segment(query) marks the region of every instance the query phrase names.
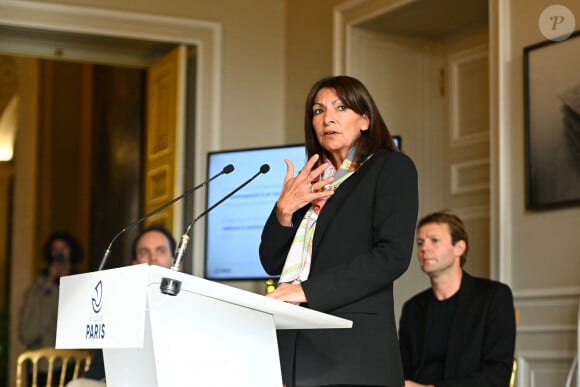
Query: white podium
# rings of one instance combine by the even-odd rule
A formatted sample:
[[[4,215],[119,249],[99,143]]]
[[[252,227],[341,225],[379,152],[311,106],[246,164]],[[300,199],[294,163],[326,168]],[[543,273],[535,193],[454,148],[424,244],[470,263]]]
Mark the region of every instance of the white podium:
[[[136,265],[120,268],[70,276],[61,278],[56,348],[103,348],[108,387],[175,387],[179,386],[222,387],[228,386],[273,387],[282,385],[275,329],[306,329],[351,328],[351,321],[279,301],[197,277],[156,266]],[[181,290],[177,296],[162,295],[159,287],[163,277],[181,282]]]

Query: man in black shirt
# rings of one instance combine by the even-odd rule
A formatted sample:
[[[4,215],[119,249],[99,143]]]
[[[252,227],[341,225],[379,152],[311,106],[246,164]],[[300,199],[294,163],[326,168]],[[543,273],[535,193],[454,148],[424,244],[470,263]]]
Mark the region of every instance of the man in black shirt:
[[[462,221],[455,215],[445,212],[438,212],[429,215],[419,221],[417,229],[417,246],[420,268],[430,277],[431,287],[405,302],[400,320],[399,337],[406,387],[434,386],[439,387],[481,386],[492,387],[507,387],[509,383],[515,347],[515,316],[511,289],[504,284],[487,279],[472,277],[462,269],[468,252],[468,236]]]

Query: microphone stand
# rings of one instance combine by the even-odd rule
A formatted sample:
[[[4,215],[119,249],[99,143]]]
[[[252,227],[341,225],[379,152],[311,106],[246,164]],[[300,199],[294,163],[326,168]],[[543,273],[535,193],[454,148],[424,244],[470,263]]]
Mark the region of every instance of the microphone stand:
[[[258,172],[250,178],[200,214],[191,222],[184,233],[182,234],[179,245],[176,252],[176,256],[171,270],[180,272],[181,270],[183,256],[188,244],[190,238],[188,234],[190,230],[196,222],[226,200],[232,196],[251,182],[258,176],[266,173],[270,170],[270,166],[267,164],[263,164]],[[163,277],[160,286],[160,291],[164,294],[172,296],[179,294],[181,287],[181,281],[166,277]]]
[[[231,173],[234,169],[233,164],[228,164],[221,171],[210,178],[204,182],[190,189],[166,203],[131,223],[124,228],[115,235],[109,244],[102,258],[99,266],[97,271],[101,271],[104,267],[106,263],[111,252],[111,248],[114,243],[124,232],[138,224],[142,222],[153,215],[164,209],[175,202],[189,195],[198,189],[206,185],[213,180],[223,174],[227,174]]]

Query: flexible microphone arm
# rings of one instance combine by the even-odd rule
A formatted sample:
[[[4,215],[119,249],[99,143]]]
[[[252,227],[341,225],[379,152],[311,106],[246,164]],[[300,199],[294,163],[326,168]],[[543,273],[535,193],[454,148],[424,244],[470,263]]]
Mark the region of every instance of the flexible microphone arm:
[[[257,173],[243,183],[200,214],[189,224],[186,230],[182,235],[176,253],[173,266],[170,269],[176,271],[181,271],[183,256],[188,244],[190,238],[188,234],[191,229],[196,222],[219,205],[232,196],[251,182],[258,176],[261,174],[265,174],[270,170],[270,166],[267,164],[263,164]],[[163,294],[175,296],[179,293],[181,286],[181,282],[170,278],[164,277],[161,282],[160,289]]]
[[[251,182],[258,176],[261,174],[266,174],[270,170],[270,166],[267,164],[263,164],[258,172],[249,179],[232,191],[210,207],[200,214],[193,220],[192,225],[199,219],[204,216],[216,207],[232,196]]]
[[[104,267],[106,263],[111,252],[111,248],[115,241],[125,232],[148,218],[164,209],[170,205],[183,198],[190,195],[195,191],[202,187],[207,185],[210,182],[223,174],[229,174],[234,170],[234,166],[231,164],[227,164],[221,171],[202,183],[186,191],[182,194],[178,196],[166,203],[131,223],[124,228],[115,235],[109,244],[102,258],[99,266],[98,271],[101,271]]]

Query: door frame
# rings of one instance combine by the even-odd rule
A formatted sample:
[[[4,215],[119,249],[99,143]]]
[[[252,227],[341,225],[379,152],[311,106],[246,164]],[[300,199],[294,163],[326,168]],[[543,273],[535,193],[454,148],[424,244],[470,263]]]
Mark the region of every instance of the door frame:
[[[501,168],[501,160],[510,158],[506,149],[507,133],[502,127],[506,127],[507,123],[502,121],[502,117],[508,117],[504,106],[508,106],[504,102],[507,97],[500,89],[500,80],[506,76],[500,65],[509,51],[500,38],[507,35],[509,30],[506,3],[498,0],[488,0],[489,22],[489,81],[490,115],[490,256],[490,273],[491,277],[508,284],[512,283],[512,271],[510,257],[512,251],[509,224],[511,201],[509,194],[510,183],[507,172]],[[387,2],[372,0],[349,0],[336,6],[333,13],[333,74],[348,74],[350,70],[348,65],[351,54],[351,37],[353,27],[363,22],[394,10],[408,4],[419,0],[404,0]]]
[[[78,33],[99,36],[114,37],[197,46],[197,69],[195,127],[205,129],[195,131],[195,176],[205,176],[205,154],[208,150],[216,148],[220,142],[221,81],[222,59],[222,28],[221,23],[192,19],[153,15],[144,13],[119,11],[77,6],[42,3],[33,1],[5,0],[0,3],[0,25],[70,33]],[[4,50],[0,43],[0,54]],[[9,51],[4,54],[14,54]]]
[[[185,18],[162,16],[136,12],[128,12],[87,7],[42,3],[33,1],[3,0],[0,4],[0,25],[70,33],[79,33],[97,36],[114,37],[197,46],[197,55],[195,113],[195,128],[204,128],[195,131],[194,162],[192,169],[195,176],[198,180],[206,174],[206,156],[207,152],[218,147],[221,142],[221,99],[222,47],[222,27],[221,23]],[[202,256],[204,235],[201,227],[193,231],[193,256]],[[200,192],[194,203],[194,213],[201,213],[204,209]],[[0,43],[0,53],[4,52]]]

